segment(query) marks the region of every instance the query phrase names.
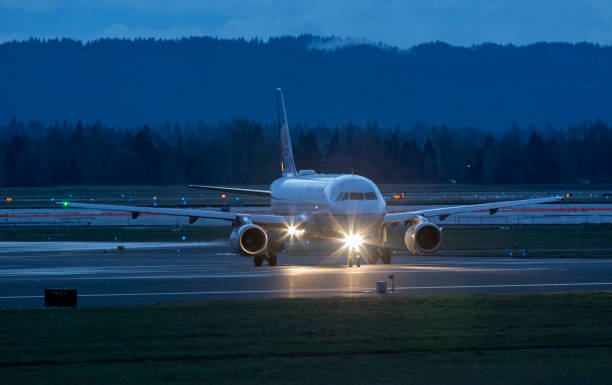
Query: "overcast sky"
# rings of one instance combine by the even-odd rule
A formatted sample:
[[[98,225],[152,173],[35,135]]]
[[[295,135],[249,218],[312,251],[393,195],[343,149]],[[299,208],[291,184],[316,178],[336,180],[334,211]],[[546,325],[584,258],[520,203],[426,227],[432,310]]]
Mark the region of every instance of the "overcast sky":
[[[542,41],[592,42],[608,45],[612,44],[612,0],[409,0],[306,0],[302,1],[284,0],[167,0],[0,0],[0,41],[38,37],[70,37],[87,40],[103,37],[143,37],[174,38],[195,35],[207,35],[228,38],[242,37],[246,38],[285,35],[309,34],[361,39],[406,48],[423,42],[443,41],[456,45],[470,45],[485,42],[524,44]]]

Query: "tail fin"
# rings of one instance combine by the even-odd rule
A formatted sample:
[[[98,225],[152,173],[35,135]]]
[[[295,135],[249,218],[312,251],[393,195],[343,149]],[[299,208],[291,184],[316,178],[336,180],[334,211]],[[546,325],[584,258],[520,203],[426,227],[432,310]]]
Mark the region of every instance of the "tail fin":
[[[278,120],[280,136],[280,138],[281,171],[283,176],[297,176],[297,172],[294,161],[286,113],[282,90],[278,87],[276,91],[277,97]]]

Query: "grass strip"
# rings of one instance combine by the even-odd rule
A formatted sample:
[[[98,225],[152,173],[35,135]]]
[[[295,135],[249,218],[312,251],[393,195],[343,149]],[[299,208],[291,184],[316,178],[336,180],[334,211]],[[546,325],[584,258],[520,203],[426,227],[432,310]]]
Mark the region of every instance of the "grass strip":
[[[194,305],[164,305],[106,308],[33,310],[7,310],[0,312],[0,369],[8,380],[27,383],[42,383],[52,375],[65,383],[89,377],[92,383],[135,380],[153,383],[187,381],[197,374],[200,381],[232,382],[305,383],[332,382],[345,383],[376,383],[381,380],[404,384],[408,379],[437,383],[451,382],[460,383],[488,382],[486,375],[507,384],[499,370],[514,368],[523,383],[548,383],[548,377],[566,383],[588,379],[591,383],[604,382],[604,373],[612,367],[612,292],[595,293],[428,296],[384,296],[365,298],[336,298],[213,302]],[[445,370],[458,376],[451,379],[439,375]],[[322,368],[317,377],[309,375],[314,368]],[[483,367],[481,372],[473,371],[475,367]]]

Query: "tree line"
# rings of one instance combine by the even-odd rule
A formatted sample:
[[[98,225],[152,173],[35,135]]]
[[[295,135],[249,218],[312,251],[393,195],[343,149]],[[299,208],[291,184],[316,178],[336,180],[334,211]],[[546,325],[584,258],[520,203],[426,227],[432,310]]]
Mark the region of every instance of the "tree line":
[[[384,128],[373,122],[363,125],[347,124],[338,126],[312,125],[293,125],[292,136],[296,166],[300,169],[311,169],[327,173],[356,173],[367,177],[378,183],[551,183],[612,183],[612,163],[609,156],[612,145],[612,126],[598,120],[562,129],[513,126],[504,131],[494,133],[469,127],[453,128],[418,123],[406,129],[400,127]],[[236,119],[215,124],[167,124],[157,127],[144,126],[120,129],[96,123],[90,124],[64,122],[46,126],[39,121],[22,122],[14,119],[0,128],[0,186],[38,186],[92,184],[134,184],[157,185],[196,183],[217,184],[267,184],[280,175],[277,126],[244,119]]]

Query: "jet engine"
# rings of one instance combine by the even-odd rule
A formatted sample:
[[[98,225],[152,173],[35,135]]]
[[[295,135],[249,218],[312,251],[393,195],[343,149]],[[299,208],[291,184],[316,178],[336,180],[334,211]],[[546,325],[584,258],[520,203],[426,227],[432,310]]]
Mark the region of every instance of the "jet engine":
[[[268,237],[266,231],[258,225],[252,224],[246,224],[233,230],[230,237],[230,244],[234,250],[243,254],[252,255],[262,254],[266,249],[268,244]]]
[[[408,228],[404,236],[404,241],[407,248],[414,254],[431,253],[436,251],[440,246],[442,238],[442,233],[440,228],[434,224],[427,221],[423,218],[419,218]]]

